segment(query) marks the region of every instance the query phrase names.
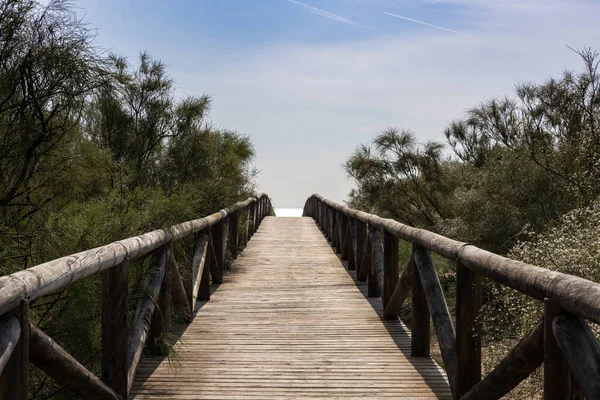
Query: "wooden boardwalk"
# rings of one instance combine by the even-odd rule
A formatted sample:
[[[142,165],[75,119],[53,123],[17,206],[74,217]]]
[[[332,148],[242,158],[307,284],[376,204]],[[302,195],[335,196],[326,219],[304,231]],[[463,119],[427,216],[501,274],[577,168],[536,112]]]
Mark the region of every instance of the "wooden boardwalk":
[[[311,218],[285,218],[267,217],[231,269],[225,275],[224,283],[215,289],[209,302],[199,304],[195,318],[179,338],[175,359],[146,358],[139,367],[130,397],[137,399],[209,399],[360,398],[364,400],[387,397],[416,399],[451,398],[445,374],[431,358],[414,358],[410,356],[410,335],[401,321],[381,321],[381,300],[365,298],[366,284],[357,284],[333,251]]]

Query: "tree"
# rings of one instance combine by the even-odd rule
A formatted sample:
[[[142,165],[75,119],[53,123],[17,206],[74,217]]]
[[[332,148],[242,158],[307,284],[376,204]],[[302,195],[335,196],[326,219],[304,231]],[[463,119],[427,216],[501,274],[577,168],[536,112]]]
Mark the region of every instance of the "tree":
[[[447,189],[441,177],[443,144],[431,141],[419,146],[412,132],[395,128],[388,128],[374,139],[372,146],[361,145],[344,164],[347,174],[359,184],[353,198],[355,204],[358,199],[367,203],[370,210],[398,218],[412,225],[433,227],[440,218],[445,218],[449,215],[441,200]]]

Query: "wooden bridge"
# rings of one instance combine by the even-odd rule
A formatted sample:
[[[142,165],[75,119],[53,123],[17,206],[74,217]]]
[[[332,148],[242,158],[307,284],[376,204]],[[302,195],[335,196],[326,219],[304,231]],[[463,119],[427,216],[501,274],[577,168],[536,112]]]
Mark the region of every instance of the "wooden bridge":
[[[514,261],[439,235],[349,208],[313,194],[306,204],[303,218],[273,218],[270,198],[261,194],[212,215],[45,263],[0,279],[0,399],[27,399],[30,362],[80,398],[101,399],[149,398],[188,399],[219,398],[240,399],[295,398],[430,398],[499,399],[543,364],[545,399],[600,398],[600,346],[586,320],[600,323],[600,284]],[[74,282],[97,273],[102,274],[102,377],[95,376],[29,320],[29,304]],[[481,377],[481,338],[477,325],[482,279],[491,279],[544,302],[544,317],[486,377]],[[431,252],[456,262],[457,299],[455,316],[449,312],[432,259]],[[128,316],[130,263],[141,262],[151,255],[145,295],[138,299],[134,316]],[[443,361],[443,369],[430,358],[430,328],[433,324]],[[412,256],[401,271],[398,260],[399,239],[412,243]],[[398,309],[411,296],[411,333],[398,318]],[[171,308],[177,308],[186,315],[187,325],[171,326]],[[169,358],[164,339],[168,332],[178,338]]]

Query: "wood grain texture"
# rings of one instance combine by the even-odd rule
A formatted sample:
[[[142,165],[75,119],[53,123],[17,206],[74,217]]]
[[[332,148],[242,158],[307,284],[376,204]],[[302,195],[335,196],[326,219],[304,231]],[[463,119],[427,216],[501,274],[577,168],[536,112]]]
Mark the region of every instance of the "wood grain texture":
[[[21,329],[19,321],[14,315],[4,315],[0,320],[0,374],[1,374],[15,349],[21,335]]]
[[[224,284],[214,288],[210,302],[199,302],[193,323],[184,329],[176,346],[178,355],[172,363],[161,357],[147,358],[139,365],[130,397],[137,399],[209,399],[353,398],[357,399],[396,398],[415,399],[452,398],[444,371],[430,358],[415,358],[410,356],[410,333],[400,321],[383,321],[380,299],[366,299],[366,283],[354,283],[355,272],[347,272],[311,218],[283,218],[267,217],[224,279]]]
[[[461,262],[457,260],[456,267],[456,334],[457,358],[457,397],[459,398],[466,393],[480,381],[482,372],[481,359],[481,333],[479,327],[478,320],[482,299],[482,292],[480,279],[477,273],[463,266]]]
[[[128,368],[127,380],[128,388],[131,388],[136,369],[141,359],[143,350],[147,339],[153,314],[156,306],[159,293],[165,274],[165,265],[169,261],[167,248],[163,248],[158,250],[153,254],[152,261],[153,268],[145,280],[144,287],[146,290],[145,296],[138,301],[135,313],[133,317],[129,331],[127,364]]]
[[[524,337],[517,344],[503,359],[496,367],[468,392],[460,400],[500,399],[508,393],[526,378],[542,364],[544,355],[544,324],[542,318],[532,330]]]
[[[68,285],[86,277],[111,268],[121,263],[127,258],[132,260],[136,258],[147,254],[172,241],[178,240],[193,233],[203,230],[223,220],[231,213],[257,202],[256,198],[252,197],[243,202],[239,202],[206,217],[174,225],[166,229],[159,229],[137,236],[117,241],[97,248],[84,251],[54,260],[8,275],[0,277],[0,316],[18,306],[22,299],[26,299],[30,302],[61,289]],[[268,202],[268,197],[263,194],[258,198]]]
[[[546,298],[544,301],[544,340],[544,400],[555,400],[570,399],[573,387],[571,372],[568,364],[556,340],[553,329],[553,322],[555,318],[562,313],[561,309],[553,300]],[[577,338],[578,341],[583,338]],[[584,355],[582,354],[578,358]]]
[[[600,284],[578,277],[546,269],[511,259],[486,251],[475,246],[454,240],[426,230],[408,226],[394,220],[382,218],[376,215],[353,209],[324,198],[315,193],[311,198],[316,198],[337,212],[367,223],[373,228],[386,230],[401,239],[417,244],[450,260],[460,260],[464,266],[479,273],[483,276],[542,301],[546,297],[552,299],[563,309],[567,312],[584,317],[589,320],[600,324]]]
[[[456,370],[457,366],[456,335],[452,320],[434,264],[429,251],[415,244],[413,251],[413,257],[415,266],[419,271],[419,275],[434,327],[444,362],[444,366],[454,393],[456,393]]]
[[[121,400],[127,397],[122,397],[114,391],[91,372],[84,367],[61,347],[35,325],[30,324],[30,359],[33,364],[57,382],[62,387],[69,389],[80,398],[88,399]]]
[[[561,350],[567,360],[576,380],[587,399],[595,399],[600,398],[600,346],[593,332],[587,322],[582,318],[569,314],[562,314],[554,318],[553,323],[553,331]]]
[[[101,319],[102,347],[101,361],[102,365],[102,380],[121,397],[126,398],[128,387],[127,379],[128,375],[127,361],[128,343],[128,275],[129,265],[127,259],[122,264],[104,272],[102,278],[102,315]]]
[[[29,302],[24,299],[10,314],[17,319],[20,326],[20,336],[15,345],[11,355],[7,362],[0,376],[0,399],[5,400],[28,400],[29,378]]]

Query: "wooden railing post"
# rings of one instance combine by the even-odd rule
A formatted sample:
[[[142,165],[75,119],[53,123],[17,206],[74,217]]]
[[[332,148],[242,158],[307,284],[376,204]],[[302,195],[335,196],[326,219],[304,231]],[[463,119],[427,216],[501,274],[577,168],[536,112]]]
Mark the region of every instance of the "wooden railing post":
[[[335,246],[336,240],[335,242],[336,230],[336,217],[335,219],[336,214],[334,209],[330,207],[329,206],[328,214],[330,226],[330,235],[329,239],[334,250],[335,252]]]
[[[342,223],[342,214],[340,211],[336,210],[335,209],[334,213],[336,221],[335,245],[336,254],[340,254],[341,257],[342,249],[342,237],[343,233],[342,228],[343,230]]]
[[[353,217],[349,217],[348,222],[347,236],[346,237],[348,253],[348,270],[353,271],[351,270],[356,270],[357,263],[356,256],[357,249],[356,234],[356,221]]]
[[[348,252],[349,254],[348,247],[349,242],[348,239],[348,216],[342,212],[340,212],[340,223],[341,221],[340,228],[340,256],[341,260],[348,260]]]
[[[355,228],[356,230],[356,235],[357,249],[356,254],[357,280],[362,282],[366,281],[369,273],[370,265],[366,261],[366,253],[368,253],[367,228],[365,223],[357,219]]]
[[[248,214],[248,222],[249,238],[250,238],[254,235],[255,231],[255,211],[256,205],[254,202],[249,205]]]
[[[257,229],[258,229],[262,221],[264,213],[264,204],[263,199],[261,196],[258,200],[257,204],[258,210],[258,215],[257,220],[258,224],[257,225]]]
[[[375,266],[373,256],[372,244],[370,239],[367,234],[367,243],[368,243],[365,255],[364,265],[368,268],[367,297],[379,297],[380,295],[379,287],[377,279],[377,275],[375,270]]]
[[[324,233],[325,237],[327,237],[327,233],[326,222],[324,205],[322,202],[318,201],[318,208],[320,227],[321,231]]]
[[[560,307],[550,299],[546,298],[544,302],[544,400],[549,400],[570,399],[573,387],[572,376],[567,362],[558,344],[554,334],[552,325],[555,317],[559,315],[562,311]]]
[[[458,260],[456,264],[456,331],[457,353],[457,399],[465,394],[481,380],[481,337],[477,325],[477,320],[481,304],[481,286],[479,277],[477,273],[467,268]]]
[[[127,397],[128,380],[127,382],[128,370],[127,365],[128,343],[127,329],[128,317],[128,267],[129,261],[125,259],[123,263],[103,272],[102,279],[102,380],[125,400]]]
[[[29,378],[29,345],[30,341],[29,316],[29,302],[23,299],[18,306],[10,313],[18,320],[20,327],[20,336],[0,377],[0,399],[7,400],[28,400]]]
[[[382,297],[383,308],[385,309],[398,283],[399,277],[398,254],[399,251],[398,246],[398,238],[384,229],[384,281]],[[396,315],[390,315],[386,316],[386,319],[398,319],[397,313],[393,313]]]
[[[210,270],[211,256],[212,252],[211,243],[208,235],[203,231],[203,236],[206,243],[206,249],[204,253],[205,254],[204,267],[201,274],[199,287],[197,295],[197,300],[204,301],[210,301]]]
[[[149,349],[151,354],[158,355],[166,355],[168,352],[168,347],[165,342],[165,335],[169,332],[171,315],[171,278],[170,280],[172,264],[170,260],[171,247],[170,244],[164,246],[162,252],[167,253],[159,258],[166,258],[166,263],[159,262],[159,267],[165,268],[165,277],[162,282],[158,296],[157,303],[152,316],[149,334]]]
[[[212,240],[212,244],[216,261],[216,265],[222,276],[224,275],[225,263],[225,257],[226,255],[224,251],[225,225],[225,220],[221,220],[213,226],[210,235]]]
[[[430,314],[425,293],[424,292],[419,273],[419,270],[416,266],[412,268],[413,277],[412,280],[412,296],[411,319],[411,355],[415,357],[428,357],[430,354]],[[413,250],[411,256],[414,261],[415,251],[415,246],[413,243]]]
[[[253,204],[253,227],[252,232],[253,230],[253,235],[255,234],[258,228],[259,222],[259,200],[257,199]]]
[[[233,258],[236,258],[238,253],[238,223],[239,217],[238,219],[239,212],[235,211],[230,215],[229,228],[229,247]]]

